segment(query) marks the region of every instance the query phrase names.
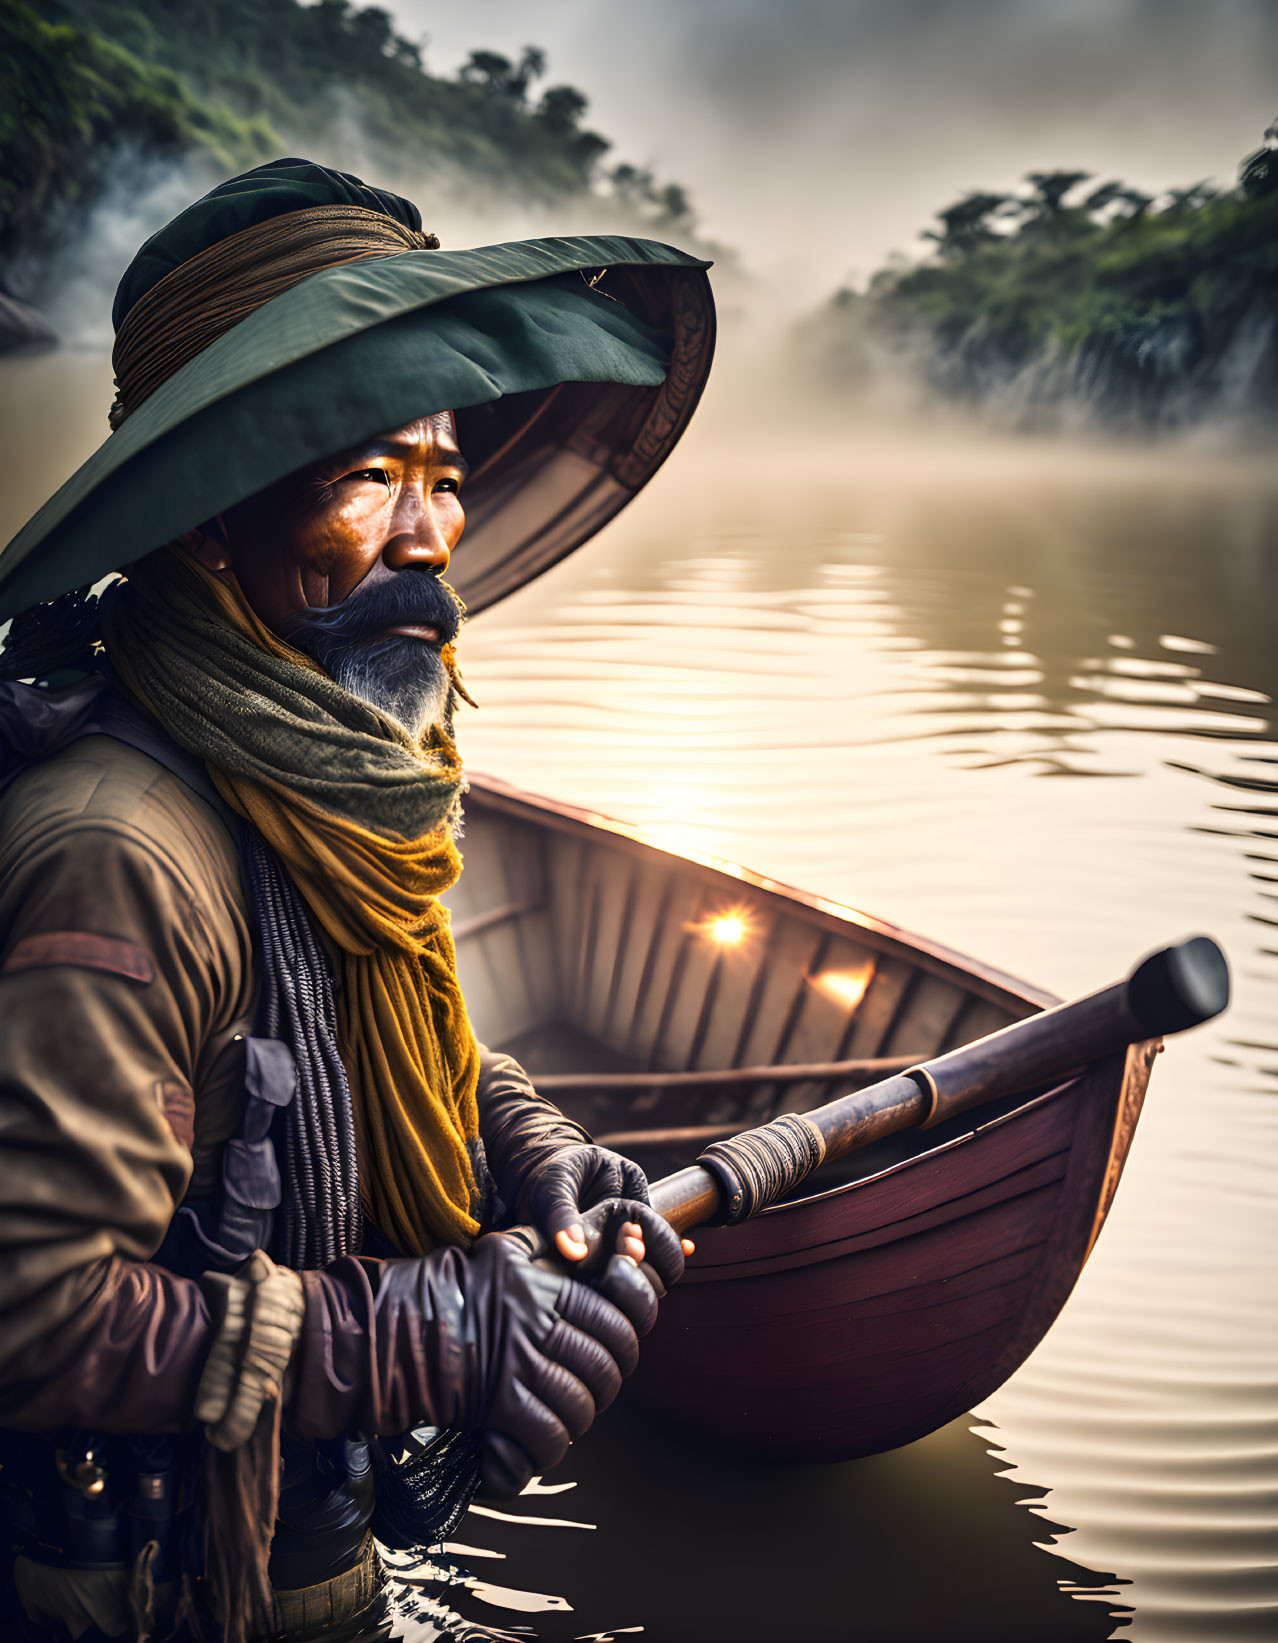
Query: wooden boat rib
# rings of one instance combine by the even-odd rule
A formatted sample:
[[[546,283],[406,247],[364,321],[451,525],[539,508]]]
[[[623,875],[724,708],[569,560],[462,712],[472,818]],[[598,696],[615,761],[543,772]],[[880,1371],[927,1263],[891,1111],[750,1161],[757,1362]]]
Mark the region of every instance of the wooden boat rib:
[[[826,1101],[847,1089],[995,1030],[1055,1001],[1050,995],[885,923],[730,865],[671,853],[625,825],[475,777],[466,802],[465,873],[450,896],[462,983],[479,1038],[516,1056],[561,1106],[598,1136],[612,1136],[655,1177],[691,1162],[701,1141]],[[1108,1211],[1137,1119],[1155,1044],[1095,1064],[1052,1090],[1028,1090],[929,1130],[887,1138],[813,1178],[788,1200],[738,1228],[701,1229],[697,1253],[645,1346],[634,1392],[669,1421],[707,1437],[786,1459],[836,1460],[894,1447],[932,1431],[989,1395],[1033,1350],[1065,1302]]]

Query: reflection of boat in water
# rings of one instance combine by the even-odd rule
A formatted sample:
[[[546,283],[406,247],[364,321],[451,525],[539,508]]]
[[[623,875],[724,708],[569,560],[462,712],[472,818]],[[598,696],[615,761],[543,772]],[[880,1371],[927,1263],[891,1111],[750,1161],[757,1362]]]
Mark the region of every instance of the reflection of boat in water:
[[[957,1421],[908,1448],[834,1466],[760,1465],[753,1456],[687,1443],[678,1432],[660,1430],[634,1409],[616,1408],[543,1480],[507,1508],[473,1507],[453,1541],[427,1555],[386,1555],[391,1601],[401,1624],[392,1637],[416,1640],[424,1623],[459,1643],[499,1643],[534,1636],[543,1643],[628,1641],[632,1633],[670,1643],[774,1643],[777,1638],[904,1643],[936,1638],[948,1643],[1099,1643],[1115,1635],[1126,1581],[1073,1560],[1069,1528],[1053,1519],[1049,1492],[1009,1471],[995,1432]],[[635,1581],[634,1523],[661,1525],[659,1578]]]
[[[463,983],[479,1037],[518,1056],[542,1088],[602,1139],[641,1160],[653,1178],[690,1162],[705,1141],[820,1102],[1022,1018],[1053,999],[894,927],[740,870],[669,854],[620,824],[476,778],[467,799],[466,871],[451,899]],[[906,1132],[862,1149],[747,1225],[698,1232],[698,1252],[646,1346],[636,1389],[659,1413],[699,1433],[784,1458],[834,1460],[895,1447],[936,1429],[993,1392],[1038,1343],[1068,1296],[1109,1207],[1143,1097],[1154,1046],[1142,1044],[1049,1090],[1028,1090],[924,1132]]]
[[[922,1643],[1098,1643],[1113,1636],[1125,1593],[1115,1574],[1075,1561],[1072,1532],[1056,1519],[1057,1503],[1036,1484],[1008,1474],[994,1434],[957,1421],[907,1449],[832,1466],[761,1465],[751,1455],[710,1449],[658,1428],[633,1409],[617,1408],[594,1427],[535,1493],[518,1501],[513,1522],[494,1513],[465,1519],[456,1556],[482,1582],[493,1576],[508,1590],[565,1597],[573,1610],[505,1612],[481,1591],[449,1594],[464,1615],[532,1621],[542,1643],[592,1637],[634,1643],[762,1643],[792,1637],[808,1643]],[[635,1523],[660,1524],[660,1556],[648,1580],[635,1580]]]

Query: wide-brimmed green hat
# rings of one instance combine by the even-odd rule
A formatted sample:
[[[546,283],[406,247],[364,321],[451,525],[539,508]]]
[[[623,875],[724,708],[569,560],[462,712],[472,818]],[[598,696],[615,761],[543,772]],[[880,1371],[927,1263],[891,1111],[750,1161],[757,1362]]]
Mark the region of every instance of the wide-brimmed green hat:
[[[348,261],[312,272],[257,307],[163,379],[0,553],[0,619],[97,580],[306,464],[432,412],[452,409],[471,472],[465,491],[467,528],[448,575],[472,612],[493,603],[591,538],[645,484],[677,442],[701,394],[714,348],[714,311],[703,261],[657,242],[612,235],[525,240],[467,250],[414,249]],[[352,205],[420,230],[418,214],[406,201],[306,161],[284,159],[220,186],[148,242],[120,284],[117,327],[141,299],[236,235],[325,203]]]

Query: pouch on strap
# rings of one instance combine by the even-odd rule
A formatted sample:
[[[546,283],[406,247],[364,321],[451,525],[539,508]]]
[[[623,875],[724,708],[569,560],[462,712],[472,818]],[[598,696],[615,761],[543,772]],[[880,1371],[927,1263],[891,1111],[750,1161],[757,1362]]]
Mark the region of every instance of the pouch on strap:
[[[291,1104],[299,1081],[292,1052],[282,1041],[256,1036],[245,1036],[245,1103],[239,1134],[226,1142],[222,1163],[220,1192],[209,1198],[180,1206],[154,1260],[183,1276],[198,1277],[207,1271],[233,1272],[257,1250],[270,1247],[275,1211],[281,1202],[282,1186],[271,1130],[277,1112]]]

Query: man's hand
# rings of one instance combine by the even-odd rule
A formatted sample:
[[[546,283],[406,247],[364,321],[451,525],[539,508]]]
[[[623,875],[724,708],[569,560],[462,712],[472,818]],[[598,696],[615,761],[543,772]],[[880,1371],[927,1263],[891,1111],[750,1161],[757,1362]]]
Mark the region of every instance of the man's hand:
[[[658,1310],[656,1293],[637,1267],[622,1256],[613,1256],[593,1286],[541,1270],[527,1259],[520,1243],[497,1234],[479,1241],[471,1254],[472,1265],[497,1264],[505,1306],[505,1354],[496,1374],[490,1374],[487,1408],[475,1424],[481,1432],[481,1496],[503,1500],[519,1494],[533,1475],[544,1472],[562,1459],[570,1443],[584,1434],[598,1413],[607,1408],[638,1361],[639,1338],[651,1328]]]
[[[495,1499],[519,1493],[533,1473],[548,1470],[615,1396],[622,1377],[632,1372],[638,1360],[638,1343],[655,1325],[659,1300],[682,1273],[684,1258],[679,1237],[645,1204],[623,1199],[612,1204],[605,1235],[615,1239],[615,1252],[584,1282],[529,1261],[520,1242],[497,1234],[479,1241],[470,1257],[501,1257],[507,1296],[517,1295],[521,1282],[539,1293],[558,1321],[538,1342],[535,1332],[525,1332],[523,1351],[515,1359],[522,1367],[500,1377],[482,1441],[482,1492]],[[642,1212],[655,1222],[656,1237],[646,1246],[634,1214]],[[509,1327],[517,1338],[519,1307],[514,1307]]]
[[[589,1252],[582,1224],[583,1213],[612,1198],[621,1202],[629,1213],[617,1225],[616,1252],[639,1264],[646,1260],[648,1245],[665,1252],[665,1265],[670,1265],[669,1244],[675,1239],[666,1223],[649,1207],[647,1177],[638,1164],[612,1151],[594,1145],[576,1144],[562,1147],[535,1165],[521,1185],[517,1207],[521,1218],[528,1219],[567,1262],[583,1261]],[[692,1254],[694,1246],[689,1240],[682,1240],[682,1255]],[[667,1288],[675,1280],[661,1277]],[[675,1278],[683,1271],[680,1258]]]
[[[480,1130],[497,1188],[516,1221],[531,1223],[558,1255],[568,1263],[583,1263],[590,1251],[584,1237],[583,1215],[610,1199],[626,1212],[611,1214],[607,1231],[608,1247],[637,1264],[644,1263],[654,1249],[664,1252],[652,1272],[667,1285],[674,1279],[662,1276],[658,1266],[667,1265],[677,1277],[682,1268],[681,1256],[693,1253],[691,1242],[674,1239],[666,1223],[650,1209],[647,1176],[634,1161],[592,1143],[588,1133],[535,1091],[526,1073],[511,1058],[480,1047]]]
[[[613,1398],[639,1359],[639,1340],[655,1322],[660,1286],[683,1264],[675,1234],[666,1227],[668,1242],[653,1277],[626,1255],[613,1254],[589,1283],[531,1260],[522,1241],[500,1233],[479,1238],[469,1251],[446,1247],[425,1256],[371,1262],[349,1257],[301,1276],[306,1307],[285,1418],[296,1435],[323,1440],[351,1430],[390,1436],[423,1425],[469,1429],[480,1437],[483,1492],[495,1498],[519,1493],[532,1475],[553,1466]]]

